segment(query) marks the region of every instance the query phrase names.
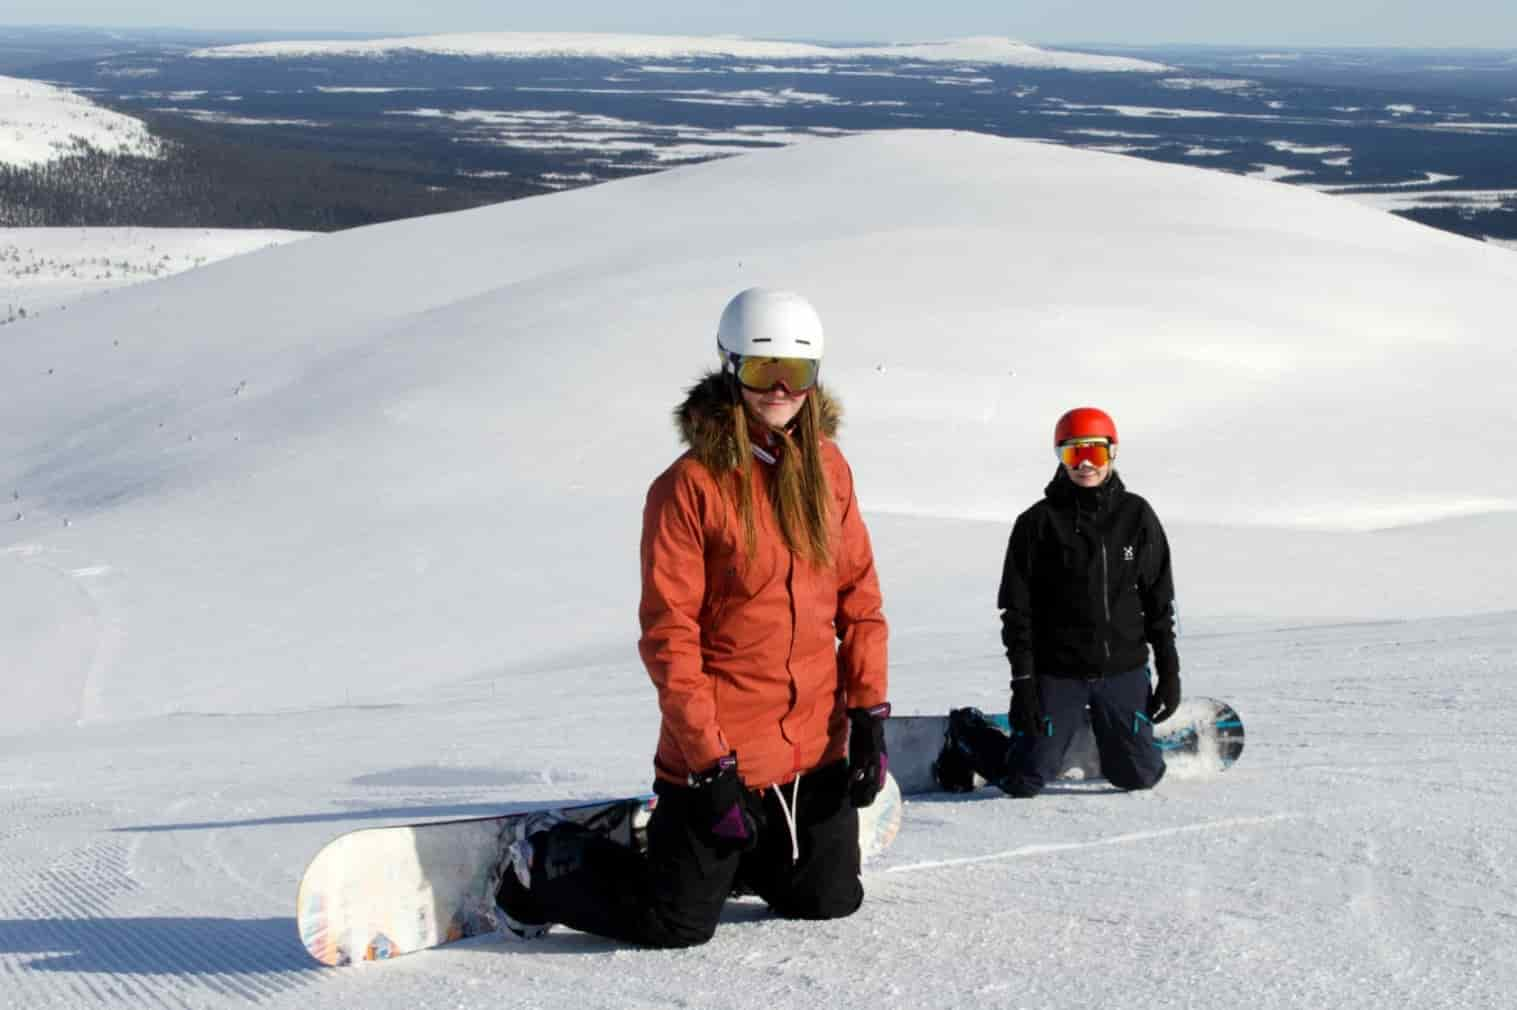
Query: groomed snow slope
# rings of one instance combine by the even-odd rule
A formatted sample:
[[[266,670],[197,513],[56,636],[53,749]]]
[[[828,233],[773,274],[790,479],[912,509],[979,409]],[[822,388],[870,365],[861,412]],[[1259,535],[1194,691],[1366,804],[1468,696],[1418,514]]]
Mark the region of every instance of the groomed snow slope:
[[[1517,257],[1318,194],[1142,161],[972,135],[909,133],[829,142],[467,213],[319,237],[114,294],[12,334],[0,414],[0,492],[13,498],[0,529],[0,558],[29,606],[49,609],[0,642],[0,660],[71,719],[286,707],[292,690],[311,703],[384,698],[396,690],[603,657],[621,662],[634,635],[635,547],[642,491],[677,450],[667,413],[685,385],[712,361],[712,322],[730,293],[757,282],[795,286],[814,297],[833,337],[825,374],[849,409],[844,437],[868,509],[914,517],[996,520],[972,564],[998,552],[1004,526],[1053,473],[1048,425],[1070,403],[1102,403],[1122,423],[1125,471],[1171,523],[1197,526],[1178,546],[1186,613],[1352,617],[1481,611],[1517,605],[1517,593],[1486,541],[1444,536],[1317,541],[1263,527],[1361,529],[1490,512],[1511,527],[1517,475],[1496,463],[1511,451],[1513,386],[1504,326]],[[1426,562],[1455,574],[1446,595],[1391,577],[1386,565],[1437,541]],[[1282,559],[1318,561],[1307,580]],[[61,645],[49,628],[79,626]]]
[[[145,1007],[627,1007],[1082,1007],[1136,998],[1153,1008],[1231,1004],[1265,1009],[1499,1006],[1517,986],[1513,813],[1501,776],[1517,762],[1517,589],[1508,567],[1517,542],[1507,319],[1517,257],[1328,197],[1263,182],[973,134],[897,133],[818,143],[464,213],[313,238],[136,287],[0,332],[0,675],[0,988],[10,1006]],[[304,862],[331,835],[359,826],[630,792],[646,787],[657,711],[635,654],[636,537],[646,483],[678,452],[668,411],[712,355],[713,322],[728,295],[754,282],[793,286],[811,294],[830,330],[825,377],[849,408],[843,435],[875,541],[892,629],[892,698],[903,712],[1005,704],[993,595],[1009,521],[1053,472],[1048,426],[1064,406],[1095,401],[1123,426],[1122,473],[1168,520],[1180,590],[1186,689],[1233,700],[1249,724],[1244,761],[1221,777],[1172,778],[1144,796],[1073,783],[1028,804],[982,794],[916,800],[858,915],[834,924],[777,923],[751,902],[734,903],[711,946],[678,953],[639,952],[564,932],[533,948],[486,940],[365,970],[315,971],[294,938],[293,889]]]

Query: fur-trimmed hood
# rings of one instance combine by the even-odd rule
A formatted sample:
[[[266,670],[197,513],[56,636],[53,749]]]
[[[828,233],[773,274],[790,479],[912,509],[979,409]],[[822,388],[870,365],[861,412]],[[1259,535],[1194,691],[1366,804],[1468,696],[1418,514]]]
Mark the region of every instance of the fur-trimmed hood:
[[[730,379],[722,373],[714,371],[708,373],[690,388],[685,399],[675,411],[675,421],[683,441],[706,468],[715,474],[737,469],[740,461],[731,410]],[[818,382],[810,394],[816,398],[820,409],[821,431],[826,438],[834,440],[842,419],[842,405]]]

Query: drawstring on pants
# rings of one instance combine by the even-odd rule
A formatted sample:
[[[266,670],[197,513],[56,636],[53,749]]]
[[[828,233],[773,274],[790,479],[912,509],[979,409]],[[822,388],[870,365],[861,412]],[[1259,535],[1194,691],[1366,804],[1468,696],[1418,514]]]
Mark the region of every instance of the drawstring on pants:
[[[775,792],[789,831],[792,844],[792,866],[799,861],[799,847],[797,826],[798,794],[801,776],[798,772],[793,782],[791,801],[786,803],[783,786],[776,786]]]

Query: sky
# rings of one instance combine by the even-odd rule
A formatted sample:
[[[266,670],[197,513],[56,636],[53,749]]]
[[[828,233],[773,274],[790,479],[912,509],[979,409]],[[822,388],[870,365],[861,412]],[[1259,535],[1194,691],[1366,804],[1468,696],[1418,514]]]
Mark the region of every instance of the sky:
[[[486,0],[442,0],[423,6],[400,0],[270,0],[254,5],[209,5],[192,0],[171,0],[123,5],[115,0],[9,0],[0,16],[0,25],[54,24],[130,27],[163,26],[217,30],[351,31],[417,34],[462,31],[599,31],[698,34],[727,33],[766,37],[870,41],[904,41],[988,33],[1043,43],[1101,42],[1115,44],[1195,43],[1301,45],[1366,44],[1396,46],[1517,47],[1517,7],[1508,0],[1453,0],[1433,6],[1421,0],[1282,0],[1264,5],[1218,4],[1209,0],[1155,0],[1137,5],[1128,0],[952,0],[931,4],[891,0],[840,0],[821,5],[809,0],[728,0],[665,0],[635,5],[616,0],[589,0],[573,5],[503,4]]]

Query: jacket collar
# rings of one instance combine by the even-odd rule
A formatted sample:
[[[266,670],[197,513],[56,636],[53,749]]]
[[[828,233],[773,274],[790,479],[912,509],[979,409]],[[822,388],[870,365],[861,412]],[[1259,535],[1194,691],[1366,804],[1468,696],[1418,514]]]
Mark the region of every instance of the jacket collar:
[[[1113,501],[1126,491],[1118,473],[1114,469],[1104,483],[1094,488],[1082,488],[1072,482],[1061,465],[1054,477],[1045,488],[1045,495],[1050,502],[1062,508],[1071,509],[1082,514],[1099,514],[1109,509]]]
[[[714,473],[736,470],[740,462],[731,408],[733,401],[731,378],[719,372],[709,372],[691,387],[673,415],[682,441],[705,467]],[[810,394],[817,398],[821,413],[821,433],[831,440],[841,426],[842,409],[840,404],[819,382]],[[756,447],[773,453],[763,437],[755,437],[750,426],[750,441]]]

